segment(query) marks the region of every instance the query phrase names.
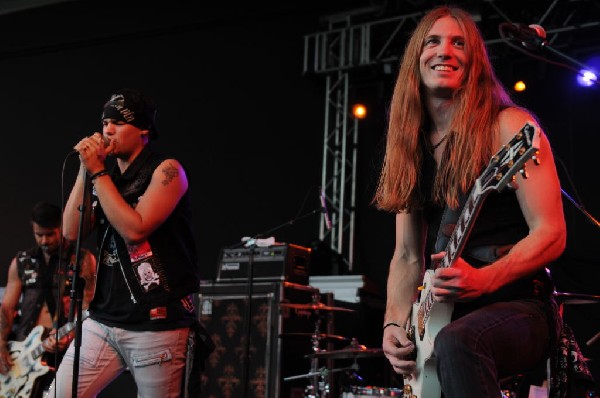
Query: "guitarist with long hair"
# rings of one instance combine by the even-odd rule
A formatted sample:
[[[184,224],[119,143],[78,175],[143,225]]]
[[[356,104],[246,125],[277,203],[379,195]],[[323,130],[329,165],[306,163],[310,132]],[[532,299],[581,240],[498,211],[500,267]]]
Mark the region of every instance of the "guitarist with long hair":
[[[561,323],[552,294],[553,287],[545,268],[563,252],[566,242],[566,230],[559,183],[550,144],[532,113],[515,105],[493,71],[481,34],[468,13],[458,8],[443,6],[429,11],[419,23],[406,46],[390,107],[385,156],[374,201],[378,209],[396,213],[396,242],[389,270],[382,348],[394,371],[404,377],[405,397],[438,398],[440,389],[445,398],[472,397],[501,397],[499,379],[532,369],[549,357]],[[465,213],[473,221],[471,231],[456,223],[467,193],[479,193],[481,187],[474,184],[496,151],[518,134],[524,126],[536,136],[541,164],[527,164],[528,179],[517,172],[514,187],[490,193],[476,213],[470,206]],[[437,266],[448,253],[446,244],[452,235],[465,245],[460,254],[444,267]],[[426,288],[432,300],[416,315],[413,305]],[[448,313],[447,323],[427,331],[441,313],[440,303]],[[424,393],[430,385],[437,384],[437,396]],[[425,269],[432,269],[432,278],[423,284]],[[430,361],[417,359],[430,349]],[[435,336],[426,347],[428,333]],[[507,156],[520,154],[508,150]],[[424,316],[432,306],[435,310]]]
[[[67,334],[57,341],[55,337],[56,328],[66,322],[70,306],[69,266],[75,263],[74,245],[62,240],[61,227],[62,212],[58,206],[45,202],[39,202],[33,208],[31,214],[31,224],[36,245],[31,248],[17,252],[9,267],[7,284],[0,309],[0,395],[10,397],[40,397],[53,379],[54,373],[51,369],[56,369],[68,345],[73,338],[73,333]],[[86,308],[94,294],[96,261],[90,250],[82,249],[80,276],[84,282],[83,308]],[[41,345],[43,354],[32,363],[30,360],[32,351]],[[44,334],[32,336],[41,324]],[[14,321],[18,313],[18,322]],[[9,340],[14,340],[13,344],[9,344]],[[27,342],[22,345],[15,342]],[[14,363],[22,359],[23,363]]]

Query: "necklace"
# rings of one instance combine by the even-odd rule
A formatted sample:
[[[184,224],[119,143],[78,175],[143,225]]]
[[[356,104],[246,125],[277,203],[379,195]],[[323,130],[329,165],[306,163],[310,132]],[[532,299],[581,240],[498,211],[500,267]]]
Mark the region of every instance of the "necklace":
[[[436,144],[432,146],[432,152],[436,150],[446,139],[448,136],[448,134],[445,134]]]

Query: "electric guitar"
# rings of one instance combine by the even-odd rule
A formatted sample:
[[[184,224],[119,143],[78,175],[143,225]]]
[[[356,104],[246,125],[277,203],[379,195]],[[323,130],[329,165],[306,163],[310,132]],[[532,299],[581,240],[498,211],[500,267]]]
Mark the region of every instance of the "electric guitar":
[[[485,170],[476,181],[466,201],[445,249],[445,254],[437,268],[450,267],[460,255],[484,200],[491,191],[501,191],[508,183],[513,182],[518,170],[526,179],[525,163],[531,158],[537,166],[540,160],[536,157],[539,147],[539,135],[532,124],[526,123],[516,135],[493,156]],[[412,305],[410,318],[406,326],[408,337],[415,343],[416,374],[409,380],[404,381],[404,398],[440,398],[441,390],[437,377],[435,358],[432,353],[434,340],[439,330],[450,322],[454,306],[453,303],[443,303],[434,301],[430,286],[435,270],[426,270],[419,296]]]
[[[42,344],[48,341],[49,337],[42,342],[43,326],[39,325],[32,329],[24,341],[8,341],[8,350],[11,356],[13,364],[6,375],[0,374],[0,398],[30,398],[35,380],[49,371],[50,367],[42,363],[41,356],[45,350]],[[65,336],[75,328],[76,322],[68,322],[57,330],[56,336],[58,341]],[[87,318],[87,310],[82,313],[82,319]]]

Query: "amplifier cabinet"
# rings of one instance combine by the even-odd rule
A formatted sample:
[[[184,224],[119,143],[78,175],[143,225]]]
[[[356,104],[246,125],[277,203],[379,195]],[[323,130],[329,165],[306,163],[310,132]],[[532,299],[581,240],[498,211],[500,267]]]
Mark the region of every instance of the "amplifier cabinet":
[[[252,280],[256,282],[273,281],[285,281],[307,285],[309,280],[311,249],[293,244],[284,243],[265,247],[222,249],[217,272],[217,282],[240,282],[247,283],[250,277],[250,265],[252,265]]]
[[[310,334],[315,330],[314,319],[304,314],[299,315],[292,311],[282,311],[280,306],[281,302],[302,303],[310,303],[314,294],[318,294],[318,289],[307,286],[284,282],[254,283],[250,293],[249,284],[226,284],[220,283],[200,286],[198,307],[200,320],[217,346],[206,362],[206,368],[202,377],[201,397],[210,398],[302,398],[309,379],[300,378],[284,381],[287,376],[305,375],[310,372],[310,360],[304,357],[312,351]],[[287,339],[279,335],[289,332],[307,334],[302,338]],[[247,330],[247,317],[248,313],[250,317],[250,331]],[[249,350],[245,348],[249,338]]]

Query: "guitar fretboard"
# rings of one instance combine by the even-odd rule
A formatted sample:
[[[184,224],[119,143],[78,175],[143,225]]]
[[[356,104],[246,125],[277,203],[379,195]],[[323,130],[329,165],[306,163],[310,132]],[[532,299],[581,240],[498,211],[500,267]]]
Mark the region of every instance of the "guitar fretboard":
[[[69,333],[74,329],[76,325],[76,321],[67,323],[57,330],[56,334],[53,334],[56,338],[57,341],[61,339]],[[42,355],[45,350],[42,344],[41,344],[31,351],[31,355],[33,359],[37,359]],[[87,310],[82,313],[82,320],[85,320],[89,314]],[[44,340],[47,341],[48,339]]]
[[[462,252],[467,238],[486,196],[491,191],[482,191],[479,180],[477,180],[467,199],[447,244],[445,250],[445,255],[440,261],[439,268],[448,268]],[[428,320],[431,309],[434,303],[434,298],[431,290],[428,290],[427,295],[422,303],[423,318],[425,322]]]

